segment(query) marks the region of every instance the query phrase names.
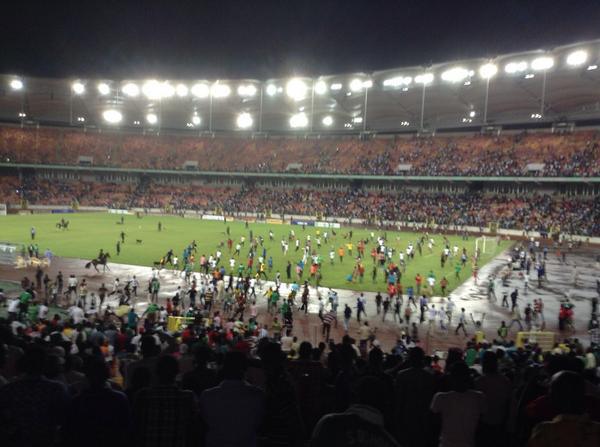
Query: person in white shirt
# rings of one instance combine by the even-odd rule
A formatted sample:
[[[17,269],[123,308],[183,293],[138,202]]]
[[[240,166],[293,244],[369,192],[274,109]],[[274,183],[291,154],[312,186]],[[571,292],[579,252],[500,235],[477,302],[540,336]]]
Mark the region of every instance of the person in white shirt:
[[[18,298],[13,298],[15,299],[10,299],[8,302],[8,309],[7,309],[9,320],[16,320],[19,312],[19,306],[20,302]]]
[[[79,324],[83,322],[85,317],[83,309],[75,305],[74,305],[69,308],[67,312],[70,317],[75,325]]]
[[[40,304],[38,308],[38,314],[37,316],[39,320],[43,320],[47,318],[49,307],[48,309],[47,302],[43,302],[45,303]]]
[[[434,395],[430,408],[432,412],[441,416],[442,422],[439,447],[475,447],[475,434],[480,418],[486,412],[486,402],[483,393],[470,389],[470,377],[469,368],[462,360],[451,366],[449,377],[452,391],[446,392],[440,392]]]
[[[233,270],[235,267],[236,262],[234,258],[232,258],[234,257],[230,258],[229,262],[230,268],[231,269]]]

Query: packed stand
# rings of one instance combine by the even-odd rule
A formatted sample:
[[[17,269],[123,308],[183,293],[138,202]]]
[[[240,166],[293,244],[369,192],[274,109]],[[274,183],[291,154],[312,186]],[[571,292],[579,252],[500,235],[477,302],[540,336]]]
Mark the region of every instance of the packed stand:
[[[600,175],[600,150],[598,146],[598,133],[594,131],[582,131],[564,135],[545,133],[527,133],[497,136],[438,136],[430,138],[403,137],[377,138],[366,141],[355,139],[301,139],[281,138],[253,139],[224,137],[150,136],[46,128],[24,129],[12,127],[0,127],[0,161],[11,163],[77,165],[80,156],[93,157],[93,165],[126,168],[159,169],[182,169],[185,161],[197,161],[199,170],[234,172],[286,172],[291,165],[305,173],[386,175],[453,176],[568,176],[587,177]],[[542,163],[544,168],[528,170],[528,165]],[[398,170],[398,165],[406,165],[407,170]]]

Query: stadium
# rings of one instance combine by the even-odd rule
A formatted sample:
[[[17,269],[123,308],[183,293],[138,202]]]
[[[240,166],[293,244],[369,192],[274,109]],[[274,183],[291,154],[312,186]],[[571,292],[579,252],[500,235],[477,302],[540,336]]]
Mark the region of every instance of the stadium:
[[[590,446],[600,437],[600,400],[598,299],[600,292],[600,40],[582,40],[556,47],[373,71],[260,78],[93,76],[46,77],[7,72],[0,75],[0,424],[7,424],[6,445],[73,445],[99,427],[82,429],[78,416],[43,422],[45,431],[27,433],[22,427],[32,408],[11,416],[32,375],[65,387],[50,391],[66,401],[59,411],[97,416],[91,408],[103,386],[115,394],[104,406],[133,415],[127,425],[108,426],[113,442],[129,443],[131,426],[140,445],[336,445],[351,423],[353,436],[367,436],[381,445],[542,445],[539,422],[549,423],[557,416],[580,417]],[[208,414],[228,415],[232,406],[243,408],[245,439],[238,439]],[[586,389],[585,403],[563,409],[551,399],[558,388]],[[247,387],[224,395],[224,384],[243,379]],[[448,424],[461,425],[463,444],[447,441],[454,435]],[[466,409],[461,421],[443,406]],[[348,416],[367,406],[376,416]],[[169,404],[182,414],[171,422]]]

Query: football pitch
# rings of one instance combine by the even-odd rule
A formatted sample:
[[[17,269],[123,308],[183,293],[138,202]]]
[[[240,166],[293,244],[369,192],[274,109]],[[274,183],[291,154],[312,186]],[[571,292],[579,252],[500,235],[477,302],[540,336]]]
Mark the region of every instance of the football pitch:
[[[39,245],[40,257],[48,248],[57,256],[88,260],[96,257],[101,248],[112,255],[109,262],[147,266],[151,266],[171,249],[181,259],[184,248],[194,239],[198,247],[195,270],[198,270],[198,260],[203,253],[207,256],[216,252],[219,245],[223,242],[221,264],[230,272],[229,261],[241,236],[245,237],[246,242],[239,256],[234,256],[236,263],[246,265],[249,250],[250,230],[255,238],[262,236],[266,250],[265,264],[269,256],[273,257],[273,269],[267,273],[268,280],[273,280],[277,271],[281,272],[282,280],[286,283],[286,265],[289,260],[292,265],[292,279],[296,279],[295,266],[303,257],[302,249],[307,235],[311,236],[313,250],[323,258],[321,286],[350,289],[360,291],[386,291],[386,280],[383,269],[379,268],[373,282],[373,262],[369,252],[378,243],[370,237],[372,231],[376,238],[384,233],[372,229],[344,228],[333,230],[338,234],[333,237],[331,229],[282,224],[249,223],[247,229],[244,222],[221,222],[171,216],[125,216],[123,226],[119,223],[122,216],[106,213],[10,215],[0,217],[0,241],[31,244],[30,229],[35,226],[36,233],[35,242]],[[431,236],[436,241],[431,252],[424,243],[421,256],[417,251],[413,260],[408,261],[401,279],[402,286],[414,285],[414,278],[419,272],[425,279],[432,270],[437,280],[434,294],[440,294],[439,283],[444,276],[448,281],[448,291],[453,290],[472,274],[470,258],[475,252],[475,236],[463,241],[460,236],[448,236],[451,249],[455,244],[459,249],[459,255],[465,247],[470,259],[460,273],[460,279],[455,279],[455,266],[459,261],[459,257],[449,259],[444,268],[439,264],[443,246],[443,235],[436,234]],[[404,251],[410,242],[415,243],[422,233],[387,231],[387,246],[394,249],[393,262],[398,264],[400,251]],[[347,281],[356,264],[357,244],[361,240],[371,239],[365,248],[365,256],[362,262],[365,267],[364,280]],[[498,244],[489,244],[486,253],[482,253],[479,268],[508,246],[509,241],[502,241]],[[281,240],[287,240],[292,229],[301,241],[300,249],[296,251],[294,241],[289,242],[289,251],[284,256]],[[116,244],[122,230],[125,234],[125,243],[121,245],[121,255],[116,255]],[[55,227],[62,217],[70,222],[69,230],[61,230]],[[353,231],[352,241],[354,248],[351,257],[346,246],[350,239],[345,238],[349,230]],[[233,243],[232,253],[227,248],[227,226]],[[342,263],[339,258],[338,250],[342,245],[346,252]],[[329,251],[333,249],[335,253],[334,264],[330,263]],[[316,247],[317,230],[320,232],[321,248]],[[304,270],[304,280],[309,278],[309,262]],[[256,257],[261,256],[263,248],[259,244]],[[270,229],[274,234],[273,240],[268,239]],[[325,231],[329,236],[328,242],[323,241]],[[162,231],[158,231],[159,221],[162,225]]]

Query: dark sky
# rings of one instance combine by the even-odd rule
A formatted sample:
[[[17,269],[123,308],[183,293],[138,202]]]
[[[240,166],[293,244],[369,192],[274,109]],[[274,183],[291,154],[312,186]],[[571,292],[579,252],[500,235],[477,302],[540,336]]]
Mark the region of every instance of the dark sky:
[[[541,1],[511,0],[434,1],[422,0],[393,1],[375,0],[207,0],[159,2],[148,0],[136,2],[114,1],[9,0],[0,9],[0,72],[53,77],[73,76],[122,78],[154,76],[176,78],[267,78],[294,74],[313,75],[355,71],[368,71],[411,65],[421,65],[466,57],[492,56],[506,52],[544,48],[600,37],[600,0]]]

